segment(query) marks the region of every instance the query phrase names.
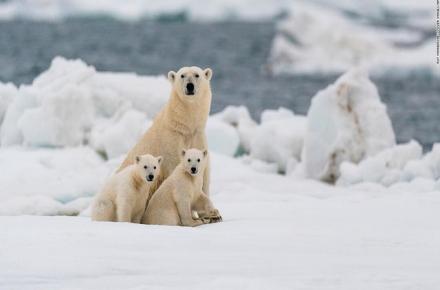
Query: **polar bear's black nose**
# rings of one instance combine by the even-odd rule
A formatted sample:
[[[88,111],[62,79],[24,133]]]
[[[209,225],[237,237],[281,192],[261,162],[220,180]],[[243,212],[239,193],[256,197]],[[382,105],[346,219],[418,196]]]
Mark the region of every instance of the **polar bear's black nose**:
[[[154,179],[154,175],[150,174],[151,175],[148,175],[147,179],[148,181],[152,181]]]
[[[187,93],[189,94],[193,94],[194,92],[194,84],[192,83],[188,83],[186,86]]]
[[[196,173],[197,169],[195,167],[191,167],[191,173],[194,173],[192,174]]]

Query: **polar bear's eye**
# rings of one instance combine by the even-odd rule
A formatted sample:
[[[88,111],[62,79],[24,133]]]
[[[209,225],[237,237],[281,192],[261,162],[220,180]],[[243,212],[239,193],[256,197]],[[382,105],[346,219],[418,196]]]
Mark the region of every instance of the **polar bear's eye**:
[[[199,78],[199,74],[195,74],[195,77],[198,78]]]
[[[197,159],[197,162],[200,162],[200,159]]]
[[[154,171],[156,168],[156,166],[154,166]]]
[[[145,169],[147,169],[149,167],[145,165],[144,168]]]
[[[191,159],[186,160],[189,162],[191,162]]]
[[[182,80],[185,76],[183,73],[181,76]]]

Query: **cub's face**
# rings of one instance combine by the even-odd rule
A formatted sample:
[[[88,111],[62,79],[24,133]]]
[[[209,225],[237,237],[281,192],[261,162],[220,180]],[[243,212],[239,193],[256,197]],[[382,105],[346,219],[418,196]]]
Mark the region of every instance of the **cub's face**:
[[[179,97],[183,99],[188,101],[192,101],[203,95],[207,89],[209,89],[211,77],[212,77],[212,70],[209,68],[203,70],[198,67],[195,66],[191,67],[185,67],[181,68],[178,72],[170,71],[168,74],[168,78]]]
[[[137,168],[140,175],[140,176],[145,177],[146,181],[149,182],[153,182],[160,172],[160,168],[162,160],[162,156],[156,157],[148,154],[146,155],[137,156],[136,159]]]
[[[206,161],[207,154],[207,150],[202,151],[197,149],[189,149],[187,150],[182,150],[182,161],[181,161],[185,169],[185,171],[194,176],[201,172],[204,167],[204,165]]]

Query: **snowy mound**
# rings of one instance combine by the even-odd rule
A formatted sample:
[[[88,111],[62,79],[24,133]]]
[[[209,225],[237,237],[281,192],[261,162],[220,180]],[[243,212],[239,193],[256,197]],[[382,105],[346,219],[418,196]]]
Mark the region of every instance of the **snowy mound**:
[[[435,54],[434,39],[426,36],[432,28],[428,28],[426,21],[433,18],[433,11],[425,1],[417,2],[419,6],[403,5],[396,7],[392,5],[378,5],[373,5],[376,11],[367,8],[363,12],[361,1],[352,7],[346,7],[349,11],[362,15],[369,20],[380,17],[381,12],[387,11],[392,7],[398,10],[389,10],[390,13],[400,13],[399,18],[401,22],[394,29],[388,26],[379,28],[360,18],[356,20],[347,16],[343,6],[342,11],[326,9],[313,5],[296,5],[289,17],[278,25],[278,32],[273,42],[269,63],[271,70],[275,73],[314,73],[318,72],[331,73],[341,73],[355,66],[364,66],[376,73],[388,73],[391,69],[394,74],[402,73],[409,69],[426,69],[435,74],[438,70],[434,63],[433,58]],[[397,0],[394,4],[400,4]]]
[[[100,188],[104,180],[113,171],[114,162],[104,162],[98,154],[88,147],[82,147],[67,149],[43,149],[29,150],[12,147],[0,150],[0,192],[0,215],[30,214],[51,215],[76,215],[82,210],[84,206],[88,206],[88,199],[85,204],[81,204],[79,198],[92,197]]]
[[[357,163],[366,157],[371,156],[386,148],[392,147],[395,143],[395,137],[390,120],[387,114],[385,105],[381,101],[376,88],[363,70],[353,70],[340,77],[336,82],[320,92],[312,99],[312,103],[307,115],[307,131],[304,142],[303,155],[305,174],[311,178],[333,182],[340,176],[339,165],[344,161]]]
[[[90,136],[98,137],[106,124],[113,127],[114,123],[121,122],[118,117],[123,119],[125,114],[130,114],[130,110],[137,110],[139,119],[140,114],[151,119],[167,101],[169,92],[169,82],[163,77],[144,77],[126,73],[99,73],[92,67],[79,60],[71,61],[58,57],[53,60],[50,68],[35,79],[31,85],[24,85],[14,92],[15,95],[10,102],[1,125],[0,140],[3,146],[9,145],[48,146],[52,147],[67,146],[74,146],[91,143]],[[133,122],[139,127],[130,129],[138,133],[144,129],[141,122]],[[126,134],[129,138],[128,142],[137,140],[139,134]]]
[[[434,144],[432,151],[422,157],[422,148],[420,144],[414,140],[406,144],[401,144],[391,148],[386,149],[375,155],[364,160],[357,165],[349,162],[344,162],[341,166],[341,176],[338,181],[338,185],[351,185],[363,183],[376,183],[385,186],[391,186],[392,189],[397,190],[409,189],[415,192],[424,188],[425,191],[434,190],[440,183],[440,144]]]
[[[362,161],[358,165],[348,162],[344,162],[341,166],[341,176],[338,181],[338,184],[343,185],[349,185],[364,182],[379,183],[383,185],[388,186],[406,178],[404,178],[404,169],[407,164],[413,160],[417,160],[421,158],[422,154],[422,147],[417,141],[411,141],[411,142],[386,149],[377,154]],[[410,181],[409,179],[404,181]]]
[[[306,117],[297,115],[285,108],[280,108],[277,110],[264,110],[261,116],[261,123],[259,124],[252,120],[246,107],[235,107],[229,106],[223,111],[212,116],[210,120],[219,120],[226,123],[235,128],[240,139],[241,150],[250,155],[244,160],[261,170],[259,171],[282,172],[286,172],[289,164],[297,164],[301,159],[301,152],[303,147],[306,125]],[[208,127],[208,136],[209,134],[209,125]]]

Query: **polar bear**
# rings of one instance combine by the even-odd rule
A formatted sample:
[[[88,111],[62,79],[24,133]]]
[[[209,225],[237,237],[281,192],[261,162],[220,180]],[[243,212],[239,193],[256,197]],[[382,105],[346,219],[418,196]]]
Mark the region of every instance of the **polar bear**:
[[[152,197],[148,205],[141,223],[149,224],[168,225],[197,226],[205,222],[218,221],[222,220],[218,210],[214,208],[212,203],[209,198],[202,190],[203,178],[203,174],[208,158],[207,150],[201,151],[195,148],[181,151],[181,162],[174,170],[170,176],[166,179]]]
[[[146,204],[149,197],[149,189],[159,174],[162,161],[162,156],[156,157],[150,155],[135,156],[136,163],[129,166],[111,176],[104,186],[102,191],[97,195],[92,206],[92,220],[97,221],[108,221],[129,222],[140,223],[145,210]]]
[[[203,149],[207,148],[207,140],[205,132],[205,128],[210,109],[212,96],[211,94],[210,81],[212,77],[212,71],[209,67],[203,70],[201,68],[193,66],[194,67],[184,67],[175,72],[171,70],[168,74],[168,78],[172,86],[170,97],[168,102],[164,108],[160,111],[154,120],[152,125],[138,142],[128,153],[119,170],[123,169],[134,162],[135,156],[145,154],[160,155],[164,157],[161,173],[149,191],[153,194],[160,185],[172,172],[179,163],[180,159],[180,152],[185,148],[194,148]],[[209,195],[209,179],[210,169],[209,160],[206,160],[206,165],[202,173],[203,177],[203,190],[205,194]]]

